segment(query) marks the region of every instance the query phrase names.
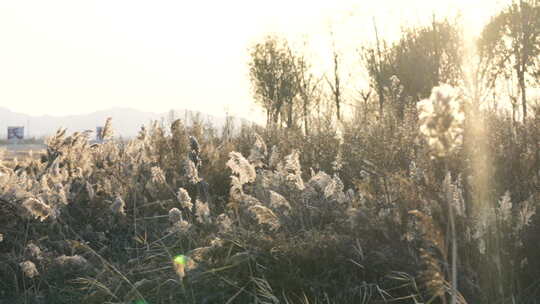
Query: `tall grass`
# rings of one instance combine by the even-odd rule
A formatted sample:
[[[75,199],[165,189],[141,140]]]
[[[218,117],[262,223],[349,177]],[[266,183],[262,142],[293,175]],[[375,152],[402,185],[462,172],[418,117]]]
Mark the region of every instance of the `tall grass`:
[[[47,140],[47,151],[41,160],[29,159],[0,164],[0,300],[15,303],[444,303],[537,303],[540,272],[538,241],[539,219],[535,212],[540,196],[539,116],[524,123],[514,123],[504,113],[482,112],[485,129],[482,139],[485,150],[477,149],[478,136],[465,103],[464,113],[454,114],[456,100],[441,91],[419,107],[405,107],[402,114],[389,109],[382,118],[365,112],[343,125],[342,135],[326,124],[313,124],[308,136],[296,129],[267,129],[245,125],[232,135],[221,136],[214,129],[199,122],[187,127],[179,119],[167,126],[157,123],[142,129],[137,139],[122,141],[109,140],[92,146],[84,133],[67,134],[63,129]],[[483,151],[489,151],[482,168],[477,165]],[[113,136],[113,121],[107,122],[107,135]],[[489,179],[489,183],[477,182],[481,175]]]

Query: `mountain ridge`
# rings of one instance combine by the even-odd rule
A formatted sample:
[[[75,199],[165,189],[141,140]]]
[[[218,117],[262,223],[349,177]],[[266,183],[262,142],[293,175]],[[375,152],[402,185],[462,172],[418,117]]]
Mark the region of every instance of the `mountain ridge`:
[[[56,116],[52,115],[31,115],[23,113],[15,112],[6,107],[0,107],[0,138],[5,139],[7,136],[7,126],[25,126],[25,138],[51,136],[58,128],[65,127],[70,132],[89,130],[95,130],[97,126],[102,126],[108,117],[112,117],[112,124],[116,135],[127,138],[136,136],[141,127],[148,124],[152,121],[162,121],[169,122],[171,118],[171,111],[163,113],[148,112],[126,107],[113,107],[85,114]],[[210,122],[215,128],[222,129],[226,121],[226,116],[218,116],[207,114],[202,112],[185,109],[173,109],[174,117],[182,119],[187,125],[190,125],[194,117],[198,117],[205,122]],[[235,126],[244,123],[251,123],[248,120],[235,117],[231,117]]]

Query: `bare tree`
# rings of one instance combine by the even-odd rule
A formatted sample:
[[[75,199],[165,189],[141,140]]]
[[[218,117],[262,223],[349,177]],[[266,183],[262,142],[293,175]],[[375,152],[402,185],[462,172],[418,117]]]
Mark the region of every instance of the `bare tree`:
[[[339,123],[341,120],[341,106],[342,98],[341,85],[341,81],[339,73],[339,56],[335,46],[335,42],[333,40],[333,69],[334,67],[333,76],[333,81],[330,81],[328,78],[326,79],[330,87],[336,108],[336,116]]]
[[[310,67],[309,63],[304,55],[294,55],[291,50],[291,58],[295,58],[295,62],[294,66],[299,99],[301,100],[301,108],[302,116],[304,123],[304,131],[306,135],[309,135],[309,123],[311,108],[313,104],[313,101],[317,98],[316,93],[319,87],[321,79],[314,76],[313,73],[309,72]]]

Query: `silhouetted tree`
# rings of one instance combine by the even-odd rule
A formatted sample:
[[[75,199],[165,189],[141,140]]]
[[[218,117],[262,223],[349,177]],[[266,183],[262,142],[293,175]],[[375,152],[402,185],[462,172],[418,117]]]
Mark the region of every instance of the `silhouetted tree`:
[[[316,94],[320,84],[321,78],[316,78],[313,73],[309,73],[310,65],[304,55],[293,55],[291,51],[291,58],[295,59],[294,68],[297,86],[298,97],[300,101],[301,113],[304,123],[304,131],[306,135],[309,135],[310,130],[309,125],[310,112],[313,105],[313,101],[317,98]]]
[[[287,128],[292,127],[295,123],[293,118],[295,97],[298,93],[298,88],[295,63],[295,58],[292,53],[286,40],[273,36],[267,36],[263,42],[257,44],[251,49],[250,76],[254,91],[255,100],[263,106],[267,113],[267,125],[280,123],[285,120]]]
[[[512,3],[493,18],[485,27],[478,42],[478,47],[480,55],[486,58],[486,61],[492,72],[492,76],[490,81],[494,84],[496,80],[502,77],[508,80],[517,79],[516,83],[516,87],[521,97],[521,103],[524,120],[527,116],[527,95],[526,90],[528,77],[534,78],[538,76],[538,66],[536,66],[540,52],[540,2],[537,0],[520,0]],[[516,95],[510,97],[517,101]]]
[[[403,92],[397,106],[398,112],[402,113],[405,101],[409,99],[414,102],[429,97],[432,88],[440,83],[456,84],[461,77],[461,53],[462,41],[461,36],[456,25],[446,20],[441,22],[435,21],[429,26],[411,28],[403,32],[400,40],[388,46],[385,41],[380,41],[375,27],[376,40],[376,47],[364,48],[362,55],[370,76],[372,84],[379,96],[379,107],[382,114],[385,88],[391,86],[391,77],[396,75],[403,87]]]
[[[336,108],[336,115],[338,122],[341,121],[341,106],[342,100],[341,83],[341,79],[339,73],[339,55],[334,44],[333,47],[333,70],[334,68],[333,75],[333,80],[326,79],[330,87]]]

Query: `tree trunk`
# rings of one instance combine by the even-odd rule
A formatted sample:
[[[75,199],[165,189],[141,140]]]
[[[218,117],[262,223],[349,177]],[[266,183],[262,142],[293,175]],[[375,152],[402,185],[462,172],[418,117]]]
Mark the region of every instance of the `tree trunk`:
[[[339,95],[336,95],[335,101],[336,103],[337,119],[339,123],[341,121],[340,108],[340,104]]]
[[[293,124],[293,103],[294,102],[290,101],[288,103],[288,111],[287,124],[287,128],[292,128]]]
[[[304,99],[303,106],[304,123],[305,135],[308,136],[309,134],[308,120],[307,105],[307,101],[308,100]]]
[[[382,118],[383,114],[384,97],[384,93],[383,89],[382,84],[379,84],[379,93],[378,91],[379,99],[379,118]]]
[[[527,106],[526,89],[525,80],[524,69],[521,69],[521,71],[519,71],[518,79],[519,81],[519,85],[521,93],[521,97],[523,112],[523,120],[524,122],[527,116]]]
[[[266,127],[269,128],[270,128],[272,121],[272,111],[271,109],[267,109],[267,118]]]
[[[281,124],[280,121],[279,109],[275,108],[274,111],[273,118],[272,116],[274,125],[273,127],[278,126],[280,127]]]
[[[338,73],[339,71],[339,66],[338,55],[334,49],[334,94],[336,106],[337,114],[337,119],[339,123],[341,121],[340,108],[341,95],[340,88],[340,78]]]

